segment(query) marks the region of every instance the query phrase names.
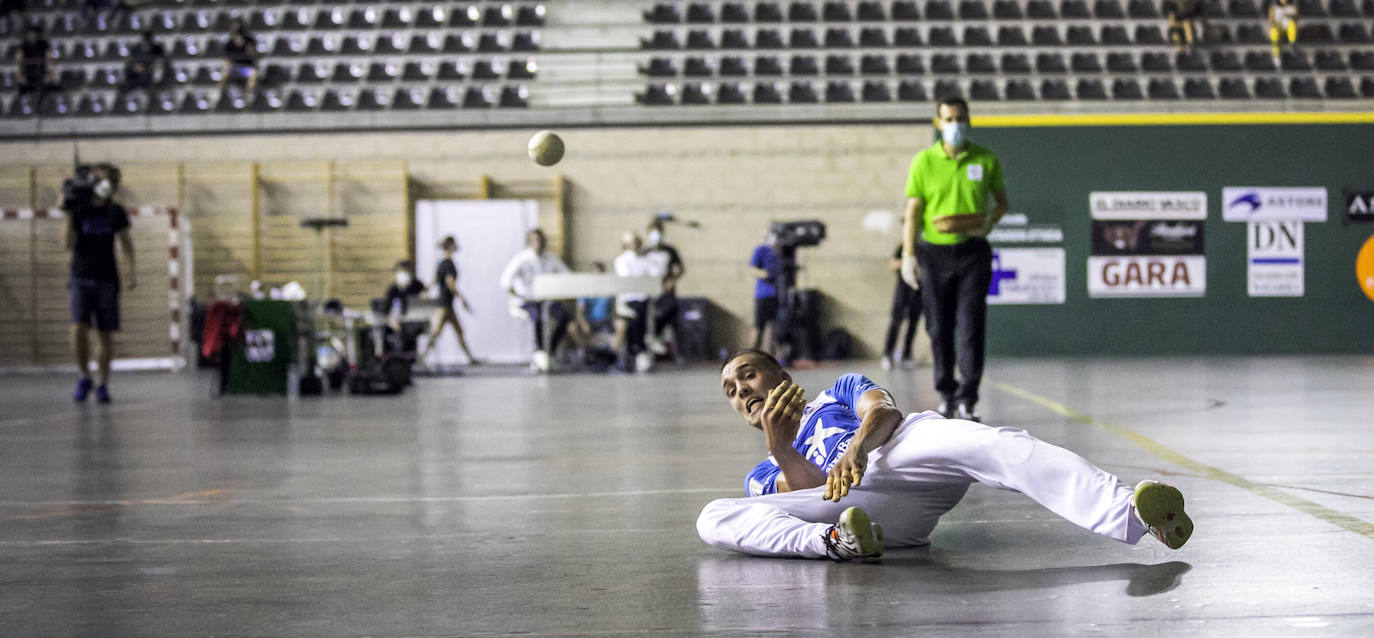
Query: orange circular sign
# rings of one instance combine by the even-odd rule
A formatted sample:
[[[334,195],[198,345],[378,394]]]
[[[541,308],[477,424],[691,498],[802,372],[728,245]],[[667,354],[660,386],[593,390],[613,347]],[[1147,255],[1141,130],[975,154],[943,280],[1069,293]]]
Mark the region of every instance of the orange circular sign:
[[[1374,302],[1374,236],[1371,236],[1364,244],[1357,256],[1356,265],[1356,273],[1361,289]]]

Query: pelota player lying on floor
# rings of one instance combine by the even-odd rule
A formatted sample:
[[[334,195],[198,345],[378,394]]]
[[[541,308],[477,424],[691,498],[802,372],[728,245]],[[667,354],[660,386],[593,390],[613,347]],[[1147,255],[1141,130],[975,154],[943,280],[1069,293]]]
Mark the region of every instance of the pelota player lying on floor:
[[[847,374],[808,404],[788,373],[767,353],[748,349],[728,359],[721,371],[722,388],[732,408],[763,433],[771,456],[747,474],[748,497],[715,500],[705,506],[696,524],[701,539],[712,546],[762,556],[827,557],[837,560],[880,557],[884,547],[925,546],[940,516],[956,505],[973,482],[1020,492],[1078,526],[1132,545],[1148,532],[1170,548],[1179,549],[1193,533],[1193,523],[1184,510],[1184,498],[1176,488],[1154,481],[1142,481],[1134,489],[1070,451],[1038,439],[1018,427],[992,427],[971,421],[944,418],[934,411],[902,415],[887,392],[862,375]]]

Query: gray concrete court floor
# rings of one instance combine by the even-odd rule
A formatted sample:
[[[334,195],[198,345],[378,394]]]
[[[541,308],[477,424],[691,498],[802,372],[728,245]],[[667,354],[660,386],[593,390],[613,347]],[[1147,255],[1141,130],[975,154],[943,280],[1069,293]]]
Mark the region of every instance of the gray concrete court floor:
[[[981,410],[988,423],[1022,426],[1132,481],[1159,476],[1183,488],[1198,531],[1187,547],[1172,553],[1149,538],[1132,547],[1077,529],[1018,494],[978,486],[940,523],[929,549],[892,551],[876,565],[746,557],[711,549],[697,539],[693,521],[711,498],[740,495],[743,474],[764,455],[761,437],[728,412],[712,365],[635,376],[484,374],[424,380],[400,397],[211,398],[207,374],[117,373],[114,405],[71,404],[69,375],[0,377],[0,636],[268,636],[705,635],[913,636],[917,635],[1374,636],[1374,357],[1112,360],[991,360]],[[929,370],[882,372],[874,362],[849,362],[796,374],[811,396],[848,370],[867,372],[909,409],[933,407]]]

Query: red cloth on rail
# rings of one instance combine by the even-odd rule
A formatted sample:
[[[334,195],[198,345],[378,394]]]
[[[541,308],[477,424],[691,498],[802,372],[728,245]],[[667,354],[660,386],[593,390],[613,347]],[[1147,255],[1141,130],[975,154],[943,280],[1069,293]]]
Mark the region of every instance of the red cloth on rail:
[[[220,352],[227,343],[238,340],[242,337],[243,325],[243,314],[241,305],[236,302],[219,301],[212,304],[207,308],[202,343],[202,356],[209,357]]]

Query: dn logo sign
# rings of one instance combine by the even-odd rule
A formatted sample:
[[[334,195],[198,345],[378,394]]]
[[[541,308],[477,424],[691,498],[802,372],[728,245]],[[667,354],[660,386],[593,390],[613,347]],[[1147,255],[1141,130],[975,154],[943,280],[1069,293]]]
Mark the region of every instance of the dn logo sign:
[[[1301,236],[1301,222],[1252,222],[1250,250],[1252,256],[1267,255],[1291,255],[1300,254]]]

